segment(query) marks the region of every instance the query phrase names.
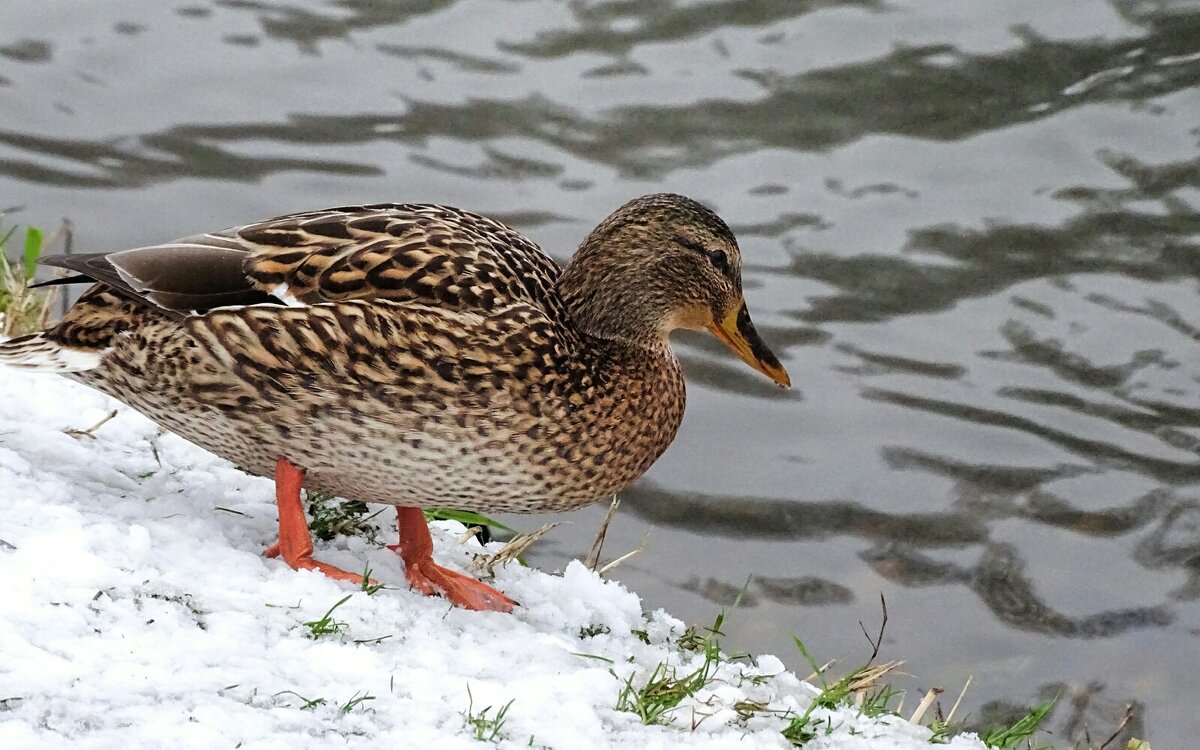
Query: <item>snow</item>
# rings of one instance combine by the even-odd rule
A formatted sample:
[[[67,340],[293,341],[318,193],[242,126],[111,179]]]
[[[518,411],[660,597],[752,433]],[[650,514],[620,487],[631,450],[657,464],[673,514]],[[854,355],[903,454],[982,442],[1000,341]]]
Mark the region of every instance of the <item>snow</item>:
[[[317,558],[356,571],[368,563],[378,581],[394,584],[372,595],[260,555],[276,533],[272,486],[173,436],[100,394],[55,375],[0,371],[0,748],[415,748],[479,748],[466,712],[511,705],[494,745],[503,748],[786,748],[783,712],[802,713],[815,691],[769,655],[747,662],[722,662],[710,684],[670,714],[666,725],[644,726],[635,714],[615,709],[622,683],[631,673],[639,686],[661,661],[685,673],[699,666],[701,657],[676,647],[684,624],[662,611],[646,614],[637,595],[574,562],[558,576],[510,564],[496,570],[495,585],[522,603],[514,615],[463,611],[408,590],[397,556],[358,537],[317,544]],[[869,719],[850,709],[817,710],[813,750],[905,750],[928,747],[929,730],[896,719]],[[433,525],[438,562],[477,573],[478,543],[460,541],[462,526],[447,522]],[[348,595],[331,617],[346,625],[342,632],[314,638],[307,626]],[[753,700],[777,711],[739,720],[734,704]],[[977,750],[984,745],[968,734],[939,747]],[[119,414],[89,436],[63,432],[89,428],[115,408]]]

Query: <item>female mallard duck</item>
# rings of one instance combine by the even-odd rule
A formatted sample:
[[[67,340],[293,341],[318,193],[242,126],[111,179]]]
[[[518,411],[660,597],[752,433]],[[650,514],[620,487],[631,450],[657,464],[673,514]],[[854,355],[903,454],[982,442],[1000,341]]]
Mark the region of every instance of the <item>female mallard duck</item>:
[[[489,586],[434,564],[421,505],[522,512],[572,509],[613,495],[645,472],[670,444],[683,417],[685,394],[681,368],[667,341],[672,329],[708,329],[746,362],[786,388],[788,375],[753,327],[742,296],[739,247],[729,228],[713,211],[683,196],[658,193],[628,202],[593,230],[564,269],[527,238],[497,221],[451,207],[416,204],[379,204],[307,212],[160,245],[111,253],[49,257],[42,262],[79,273],[62,281],[96,281],[54,328],[0,345],[0,360],[14,366],[65,373],[132,406],[168,429],[256,475],[275,476],[280,540],[266,551],[297,569],[316,569],[334,578],[361,581],[361,577],[315,560],[299,494],[303,486],[358,500],[397,505],[400,532],[397,546],[411,586],[426,594],[440,593],[466,608],[509,611],[514,602]]]

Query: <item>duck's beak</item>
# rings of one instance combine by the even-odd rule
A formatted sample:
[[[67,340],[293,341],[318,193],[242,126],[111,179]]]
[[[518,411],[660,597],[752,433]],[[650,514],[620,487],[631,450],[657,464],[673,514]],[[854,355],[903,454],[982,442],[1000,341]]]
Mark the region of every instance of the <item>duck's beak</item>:
[[[790,377],[777,358],[758,334],[752,322],[746,305],[742,300],[723,320],[711,322],[707,328],[716,338],[724,343],[742,360],[784,388],[790,387]]]

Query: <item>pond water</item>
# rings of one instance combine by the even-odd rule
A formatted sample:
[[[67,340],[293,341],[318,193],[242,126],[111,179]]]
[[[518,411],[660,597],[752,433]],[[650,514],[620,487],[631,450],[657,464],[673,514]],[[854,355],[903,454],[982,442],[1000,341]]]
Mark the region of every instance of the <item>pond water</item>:
[[[1053,722],[1059,742],[1108,736],[1131,701],[1138,709],[1128,729],[1166,749],[1195,743],[1200,571],[1200,3],[1179,0],[1027,1],[719,0],[317,2],[257,0],[85,3],[9,1],[0,12],[0,208],[24,206],[8,220],[51,227],[69,217],[77,252],[124,248],[298,210],[363,201],[441,201],[512,222],[564,260],[594,223],[633,195],[673,189],[710,203],[734,226],[744,250],[749,307],[798,387],[783,393],[703,336],[677,337],[689,380],[689,414],[673,448],[627,496],[606,544],[608,557],[649,543],[613,573],[655,605],[701,623],[744,592],[727,630],[730,648],[774,652],[802,668],[790,637],[798,634],[815,656],[853,666],[871,651],[859,627],[878,628],[882,592],[889,615],[882,656],[907,660],[909,688],[945,687],[947,708],[969,675],[975,678],[963,704],[978,718],[1062,692]],[[530,559],[547,568],[586,553],[603,507],[566,516]]]

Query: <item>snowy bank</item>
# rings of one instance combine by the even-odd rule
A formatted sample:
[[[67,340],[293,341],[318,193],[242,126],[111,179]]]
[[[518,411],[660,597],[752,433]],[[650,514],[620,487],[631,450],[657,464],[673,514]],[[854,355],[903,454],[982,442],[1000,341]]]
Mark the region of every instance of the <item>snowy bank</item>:
[[[496,570],[496,586],[523,603],[514,615],[461,611],[407,590],[398,557],[357,537],[317,544],[317,557],[352,571],[368,563],[378,581],[392,585],[372,595],[260,556],[276,533],[272,485],[157,429],[154,424],[93,391],[53,375],[30,375],[0,367],[0,748],[298,748],[321,747],[478,748],[489,742],[503,748],[787,748],[785,712],[802,713],[816,690],[795,677],[774,657],[720,664],[708,686],[667,715],[667,724],[647,726],[633,713],[616,709],[624,679],[640,686],[663,661],[684,673],[699,666],[702,656],[677,647],[684,625],[664,612],[644,614],[638,596],[574,563],[557,576],[512,565]],[[867,719],[847,709],[816,711],[814,750],[927,748],[929,730],[894,719]],[[480,545],[460,542],[461,525],[434,524],[438,563],[472,571]],[[314,637],[313,623],[349,594],[330,615],[331,633]],[[119,412],[91,436],[63,432],[92,426],[114,408]],[[984,747],[969,735],[938,746],[964,750]],[[738,703],[770,707],[743,719],[734,708]],[[496,713],[508,703],[503,723],[494,734]]]

